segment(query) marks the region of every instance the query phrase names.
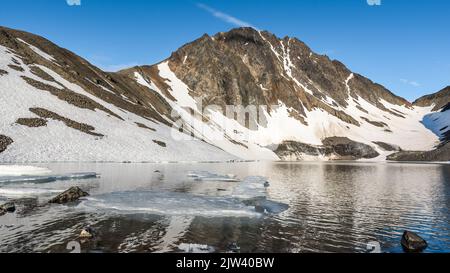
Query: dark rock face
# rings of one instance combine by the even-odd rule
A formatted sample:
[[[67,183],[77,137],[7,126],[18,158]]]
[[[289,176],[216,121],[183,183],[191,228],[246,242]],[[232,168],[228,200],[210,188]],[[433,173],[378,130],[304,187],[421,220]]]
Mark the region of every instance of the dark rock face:
[[[427,242],[422,238],[418,235],[412,232],[406,231],[405,231],[403,235],[401,240],[401,244],[403,248],[406,252],[420,252],[426,249],[428,246]]]
[[[286,141],[279,145],[275,151],[278,156],[284,160],[302,160],[304,155],[313,156],[322,156],[333,157],[337,160],[354,160],[364,158],[368,159],[377,157],[379,154],[371,146],[361,143],[353,141],[347,138],[339,137],[334,137],[325,139],[322,146],[315,146],[293,141]]]
[[[47,125],[47,121],[43,119],[39,118],[21,118],[16,121],[17,124],[33,128],[42,127],[46,126]]]
[[[13,140],[9,137],[0,134],[0,153],[4,152],[7,148],[7,147],[13,143]]]
[[[84,197],[89,196],[89,194],[85,192],[78,187],[73,187],[68,190],[60,194],[54,198],[49,201],[49,203],[56,204],[64,204],[77,201],[81,198]]]
[[[7,213],[14,213],[16,209],[15,204],[11,202],[9,202],[2,205],[0,205],[0,216],[2,216],[6,214]]]
[[[450,110],[450,102],[448,103],[444,106],[444,107],[441,112],[444,112]]]
[[[438,111],[444,108],[449,107],[450,99],[450,86],[447,86],[447,87],[440,91],[436,93],[422,97],[417,100],[412,104],[423,107],[430,106],[434,104],[435,104],[433,111]]]
[[[385,151],[401,151],[401,148],[397,146],[387,143],[383,142],[379,142],[380,141],[376,142],[372,142],[375,144]]]
[[[6,203],[0,206],[0,210],[3,210],[7,212],[11,213],[15,212],[16,208],[14,203],[10,202],[9,202],[7,203]]]
[[[163,141],[153,140],[153,142],[164,148],[167,147],[166,143],[162,142]]]
[[[68,118],[63,117],[51,111],[41,108],[31,108],[30,111],[35,114],[42,118],[51,119],[64,122],[66,126],[90,135],[98,137],[103,137],[104,135],[98,133],[92,132],[96,130],[93,126],[86,124],[77,122],[72,120]],[[46,125],[46,121],[44,119],[45,123]]]
[[[90,239],[94,237],[95,235],[95,230],[93,228],[89,227],[84,227],[86,228],[83,228],[81,232],[79,237],[83,239]]]
[[[362,143],[356,142],[344,137],[334,137],[323,140],[323,144],[326,146],[331,147],[336,154],[343,158],[358,159],[362,158],[369,159],[374,158],[379,156],[379,153],[377,152],[370,146]]]
[[[404,151],[392,154],[387,157],[387,160],[394,161],[450,161],[450,142],[445,144],[441,145],[436,149],[431,151],[422,152],[416,151]]]

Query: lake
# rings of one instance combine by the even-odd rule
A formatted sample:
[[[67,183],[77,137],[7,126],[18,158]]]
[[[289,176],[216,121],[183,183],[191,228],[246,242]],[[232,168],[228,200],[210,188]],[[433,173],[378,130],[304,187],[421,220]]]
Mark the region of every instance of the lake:
[[[34,164],[49,169],[55,174],[97,172],[101,177],[78,180],[55,181],[44,183],[0,183],[0,203],[15,199],[17,211],[0,217],[0,252],[68,252],[67,244],[80,243],[82,252],[172,252],[193,251],[216,252],[239,251],[244,253],[263,252],[334,252],[342,253],[367,252],[374,248],[382,252],[402,252],[400,241],[403,231],[408,230],[416,232],[430,244],[425,252],[450,252],[450,165],[440,164],[369,163],[361,162],[309,162],[295,163],[273,162],[250,162],[246,163],[140,164],[86,163],[68,163]],[[235,175],[238,180],[266,179],[270,184],[265,190],[266,198],[275,204],[276,210],[262,212],[236,198],[236,189],[243,182],[227,181]],[[72,186],[79,186],[91,194],[88,198],[76,204],[64,205],[46,205],[49,199]],[[91,226],[96,232],[95,239],[82,241],[78,238],[82,227]],[[244,192],[251,195],[254,188],[248,186]],[[230,248],[234,243],[240,247]]]

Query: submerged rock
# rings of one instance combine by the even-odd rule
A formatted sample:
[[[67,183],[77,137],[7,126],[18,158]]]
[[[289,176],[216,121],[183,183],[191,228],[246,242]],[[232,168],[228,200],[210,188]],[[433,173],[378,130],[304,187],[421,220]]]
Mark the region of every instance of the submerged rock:
[[[90,227],[87,227],[83,228],[81,232],[79,237],[83,239],[90,239],[94,237],[95,235],[95,230]]]
[[[10,202],[6,203],[0,206],[0,211],[3,211],[11,213],[15,212],[16,208],[14,203]]]
[[[230,252],[235,253],[239,253],[241,249],[239,245],[235,242],[232,243],[227,246],[229,247],[227,247]]]
[[[406,252],[420,252],[427,248],[428,246],[427,242],[425,240],[415,233],[409,231],[405,231],[402,237],[401,244],[403,248]]]
[[[54,198],[49,201],[49,203],[59,204],[63,204],[76,201],[83,197],[89,196],[89,194],[85,192],[78,187],[73,187],[68,190],[60,194]]]

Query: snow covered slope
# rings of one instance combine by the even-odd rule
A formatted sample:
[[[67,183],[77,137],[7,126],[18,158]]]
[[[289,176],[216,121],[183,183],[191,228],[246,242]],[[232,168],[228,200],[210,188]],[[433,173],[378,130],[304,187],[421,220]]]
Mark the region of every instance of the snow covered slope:
[[[89,89],[81,86],[85,81],[79,80],[88,76],[71,64],[76,60],[62,56],[52,56],[50,51],[64,55],[65,51],[49,46],[40,46],[44,43],[31,45],[39,38],[28,34],[3,29],[1,33],[0,54],[0,134],[9,138],[13,141],[0,155],[0,162],[61,161],[131,161],[136,162],[147,161],[151,162],[174,161],[222,161],[236,158],[231,155],[198,139],[186,140],[177,140],[173,136],[182,135],[178,132],[174,132],[156,116],[150,117],[137,111],[133,112],[128,111],[130,102],[113,104],[104,100]],[[108,76],[87,65],[82,70],[92,70],[97,76],[97,82],[101,84],[101,78]],[[118,96],[112,91],[103,91],[114,96]],[[119,92],[112,84],[109,89]],[[121,100],[129,101],[124,94]],[[66,74],[71,73],[77,77],[71,77]],[[111,78],[110,82],[119,82]]]

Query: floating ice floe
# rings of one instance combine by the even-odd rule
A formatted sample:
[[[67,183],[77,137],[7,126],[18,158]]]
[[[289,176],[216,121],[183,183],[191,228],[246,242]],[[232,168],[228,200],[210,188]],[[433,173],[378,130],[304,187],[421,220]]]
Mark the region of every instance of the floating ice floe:
[[[0,184],[4,184],[25,183],[32,183],[36,184],[41,183],[49,183],[59,181],[73,180],[90,179],[97,178],[99,175],[96,173],[91,172],[87,173],[74,173],[62,175],[40,176],[32,176],[4,177],[0,177]]]
[[[267,200],[265,184],[266,179],[262,177],[248,177],[241,182],[237,183],[235,188],[232,194],[227,196],[218,196],[196,195],[191,193],[163,191],[136,191],[118,192],[89,197],[82,204],[85,208],[94,210],[103,209],[125,214],[137,214],[144,213],[160,215],[181,216],[227,217],[258,217],[266,213],[280,213],[288,208],[288,205]]]
[[[10,177],[15,176],[34,175],[32,176],[46,175],[51,173],[50,169],[32,166],[28,166],[8,165],[0,165],[0,177],[4,177],[5,176]]]
[[[197,181],[208,181],[227,182],[239,182],[240,180],[234,175],[228,174],[230,175],[220,175],[205,171],[192,171],[188,173],[188,177],[189,177]]]
[[[63,190],[46,189],[34,188],[0,188],[0,196],[10,198],[17,198],[32,197],[44,195],[58,194],[63,192]]]
[[[215,248],[211,246],[199,244],[189,244],[183,243],[178,246],[178,249],[186,253],[195,253],[199,254],[206,253],[211,253],[215,252]]]
[[[128,192],[118,192],[89,197],[80,205],[87,208],[112,210],[120,213],[129,214],[137,214],[144,213],[160,215],[183,216],[227,217],[256,217],[262,215],[254,210],[254,208],[247,206],[238,199],[226,197],[218,197],[195,195],[188,193],[157,191],[132,191]]]

